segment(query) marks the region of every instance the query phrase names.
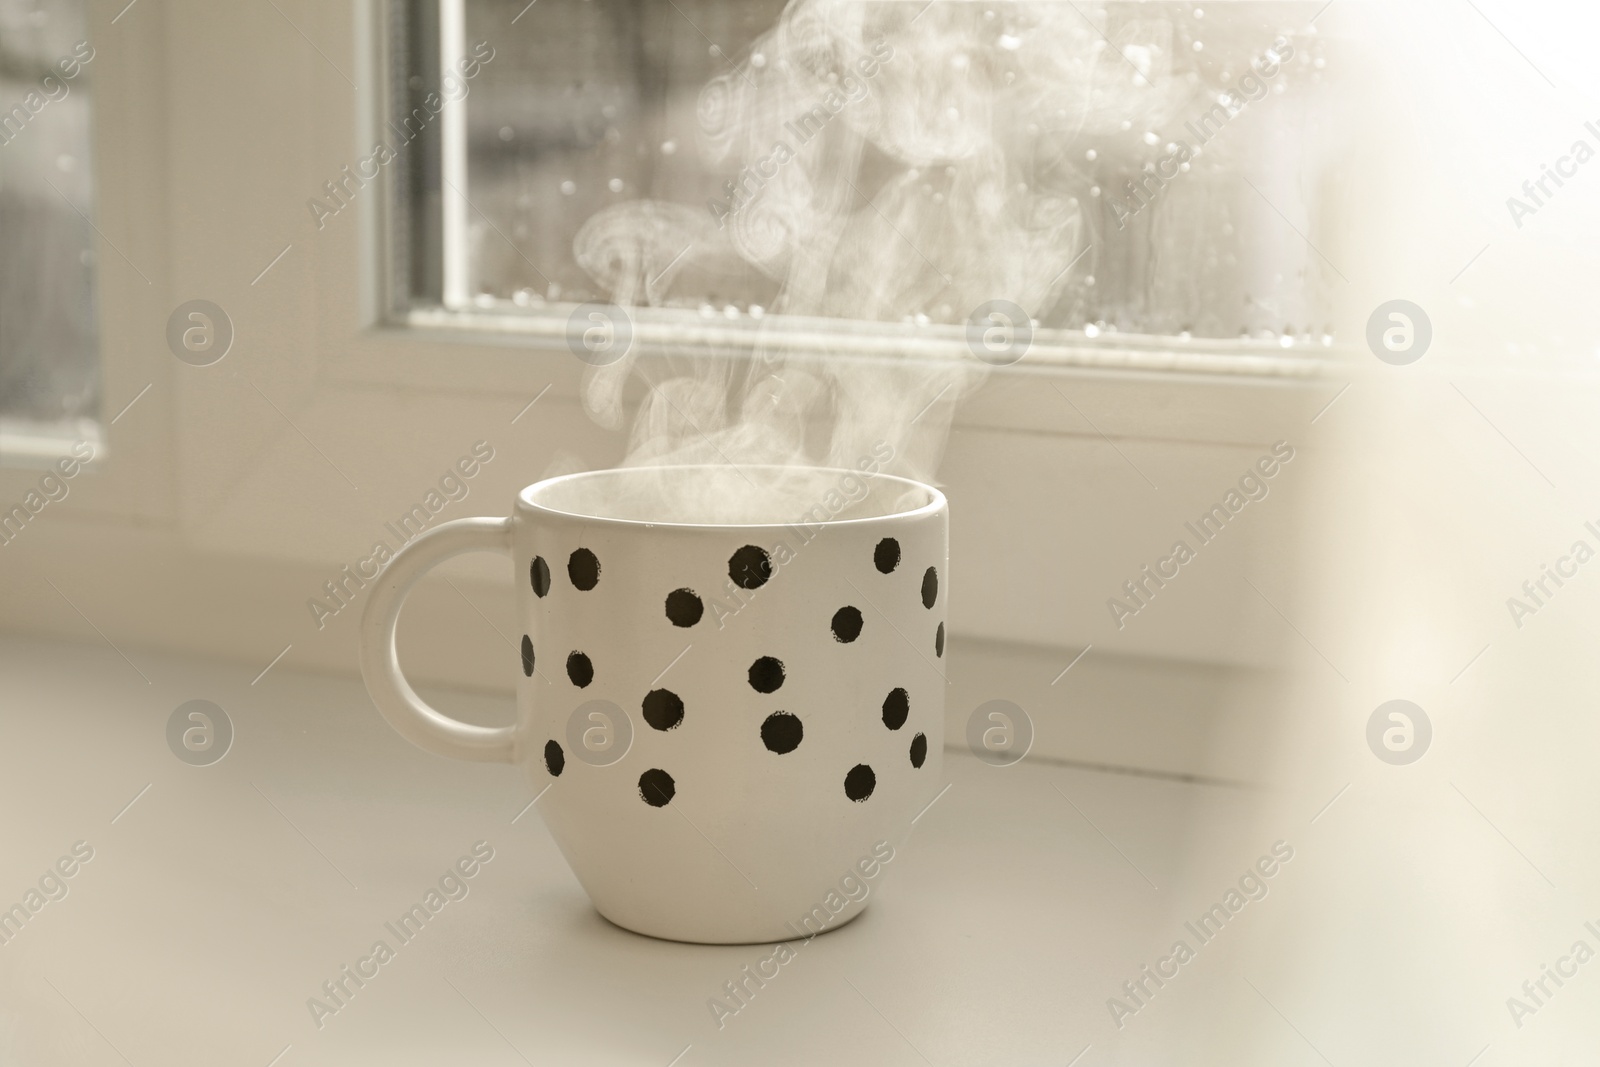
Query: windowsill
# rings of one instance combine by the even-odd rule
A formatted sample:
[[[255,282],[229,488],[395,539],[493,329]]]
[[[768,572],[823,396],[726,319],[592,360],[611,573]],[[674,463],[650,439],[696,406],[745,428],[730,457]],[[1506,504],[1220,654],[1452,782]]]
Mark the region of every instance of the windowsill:
[[[510,1057],[506,1042],[543,1062],[667,1062],[691,1043],[695,1063],[796,1062],[916,1062],[905,1040],[939,1063],[1064,1061],[1089,1043],[1159,1060],[1165,1026],[1198,1026],[1221,1010],[1228,989],[1193,980],[1161,1001],[1162,1025],[1113,1027],[1103,1001],[1175,922],[1169,917],[1232,877],[1235,855],[1254,855],[1253,794],[1239,789],[1032,762],[999,769],[947,748],[944,775],[952,785],[895,844],[896,856],[862,918],[813,942],[721,1029],[705,1003],[771,946],[694,946],[632,935],[599,919],[542,823],[523,772],[443,760],[415,750],[386,727],[356,680],[301,675],[284,662],[251,685],[252,670],[198,658],[130,652],[156,683],[158,715],[139,677],[109,647],[7,639],[0,660],[17,701],[33,710],[11,730],[16,749],[40,754],[9,769],[12,798],[48,796],[66,780],[83,787],[27,823],[12,852],[48,859],[90,827],[95,856],[74,879],[71,895],[40,912],[8,950],[31,958],[144,960],[157,980],[131,986],[113,971],[80,970],[65,987],[135,1061],[213,1062],[248,1045],[263,1064],[288,1042],[316,1061],[425,1062],[448,1042],[454,1062]],[[462,901],[450,904],[417,940],[318,1028],[305,1002],[384,932],[382,918],[402,912],[478,839],[496,850]],[[165,751],[158,729],[172,708],[197,694],[218,701],[234,723],[234,750],[213,767],[187,767]],[[37,1023],[94,1036],[60,1000],[41,999]],[[504,701],[456,693],[446,705],[474,718],[504,715]],[[247,961],[233,982],[213,982],[216,944]],[[628,1026],[594,1026],[593,1004]],[[1185,847],[1192,835],[1208,842],[1207,861]],[[822,1003],[841,1025],[814,1025]],[[686,861],[718,862],[709,845]],[[198,997],[214,1010],[188,1011]]]

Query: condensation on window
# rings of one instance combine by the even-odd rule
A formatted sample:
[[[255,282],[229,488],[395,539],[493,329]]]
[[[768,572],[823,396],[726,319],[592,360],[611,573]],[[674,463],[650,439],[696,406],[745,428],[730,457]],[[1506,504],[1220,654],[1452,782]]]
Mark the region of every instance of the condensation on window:
[[[94,191],[90,153],[93,46],[89,41],[83,0],[0,0],[0,417],[9,443],[31,436],[58,437],[82,434],[98,415],[101,387],[97,315],[95,234],[92,224]]]
[[[1339,148],[1324,85],[1328,49],[1313,25],[1316,3],[906,3],[847,0],[609,0],[528,6],[525,0],[467,0],[464,40],[492,42],[496,55],[474,79],[466,102],[468,291],[478,307],[540,309],[591,301],[689,309],[725,320],[776,313],[919,324],[959,324],[987,300],[1015,300],[1043,326],[1081,331],[1090,338],[1123,334],[1266,339],[1287,348],[1331,344],[1328,305],[1338,268],[1321,254],[1320,205]]]

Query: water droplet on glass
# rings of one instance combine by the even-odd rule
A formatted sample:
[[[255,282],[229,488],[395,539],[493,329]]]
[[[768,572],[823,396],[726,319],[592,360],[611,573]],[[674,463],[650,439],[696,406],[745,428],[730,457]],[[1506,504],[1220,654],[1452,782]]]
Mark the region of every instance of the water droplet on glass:
[[[1287,333],[1286,333],[1279,338],[1279,344],[1281,348],[1287,349],[1292,347],[1294,343],[1294,338]]]
[[[749,313],[752,318],[759,319],[763,317],[765,313],[765,309],[760,304],[752,304],[749,309]]]
[[[1125,119],[1120,122],[1120,129],[1124,131],[1130,130],[1132,125],[1131,120]]]
[[[1197,19],[1204,19],[1204,10],[1198,7],[1193,10],[1193,17]]]
[[[1098,154],[1096,149],[1091,148],[1086,151],[1085,156],[1087,160],[1092,162],[1098,158]]]
[[[1091,322],[1086,324],[1084,328],[1084,335],[1089,338],[1094,338],[1098,336],[1100,331],[1097,325]]]
[[[1191,332],[1186,329],[1179,331],[1178,336],[1180,340],[1187,341],[1191,339]]]
[[[508,142],[512,140],[514,136],[514,130],[509,126],[502,126],[498,132],[499,139],[504,142]]]
[[[1015,51],[1020,47],[1021,41],[1019,37],[1009,34],[1003,34],[998,37],[998,43],[1001,48],[1010,51]]]
[[[56,162],[57,168],[63,172],[69,172],[73,170],[76,164],[75,157],[69,154],[62,154],[57,157]]]
[[[623,191],[624,185],[623,181],[619,178],[611,178],[607,184],[609,189],[614,193],[619,193]]]
[[[474,298],[474,302],[476,306],[486,308],[491,307],[495,304],[495,299],[493,295],[489,293],[479,293]]]
[[[1096,282],[1095,276],[1091,274],[1092,275],[1086,275],[1083,282],[1085,286],[1093,287]]]
[[[927,314],[919,312],[914,315],[913,320],[916,325],[921,326],[925,326],[929,325],[931,321]]]
[[[676,153],[677,146],[674,140],[667,140],[662,143],[660,147],[661,154],[670,156]]]
[[[756,52],[752,54],[750,62],[752,66],[758,69],[763,68],[766,64],[767,60],[764,54],[760,52]]]
[[[531,305],[533,298],[533,294],[530,288],[523,287],[516,290],[513,294],[513,301],[516,305],[525,307]]]
[[[1192,49],[1196,52],[1200,52],[1204,50],[1204,46],[1203,42],[1199,40],[1192,41]]]
[[[712,318],[715,314],[715,308],[709,303],[702,303],[698,310],[702,318]]]
[[[1091,197],[1099,197],[1101,194],[1101,189],[1098,185],[1090,186],[1089,194],[1090,192]]]
[[[569,180],[561,182],[560,189],[563,195],[573,195],[576,191],[576,184]]]

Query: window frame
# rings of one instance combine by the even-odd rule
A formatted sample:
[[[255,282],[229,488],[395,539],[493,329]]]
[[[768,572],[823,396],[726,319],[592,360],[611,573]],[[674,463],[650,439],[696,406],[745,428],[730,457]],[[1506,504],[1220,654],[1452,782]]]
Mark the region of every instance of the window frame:
[[[197,647],[265,665],[293,637],[292,659],[345,670],[354,661],[340,636],[310,638],[302,601],[285,602],[282,574],[309,593],[357,547],[334,521],[356,512],[354,497],[319,511],[323,497],[346,491],[296,430],[345,458],[332,435],[338,428],[359,439],[362,418],[378,418],[391,448],[425,428],[430,456],[469,443],[501,408],[509,416],[542,393],[535,412],[507,430],[531,458],[578,440],[596,463],[623,440],[595,429],[580,402],[585,366],[565,349],[563,329],[491,331],[476,323],[397,324],[386,312],[388,182],[376,183],[319,232],[304,203],[340,165],[368,154],[385,118],[390,25],[388,0],[332,5],[286,0],[276,5],[215,5],[206,0],[145,0],[112,25],[123,3],[94,0],[91,38],[98,51],[95,151],[101,230],[151,278],[107,268],[102,279],[105,461],[4,553],[53,577],[114,640]],[[1052,503],[1040,522],[1090,556],[1126,540],[1130,515],[1114,497],[1086,512],[1076,502],[1109,483],[1138,495],[1151,491],[1123,463],[1122,452],[1204,483],[1237,477],[1235,458],[1279,438],[1303,440],[1311,417],[1338,391],[1339,346],[1312,359],[1235,359],[1223,341],[1208,360],[1186,362],[1160,346],[1063,346],[1056,361],[1034,356],[994,373],[957,411],[948,450],[965,464],[1045,488]],[[966,636],[1057,646],[1105,641],[1099,603],[1014,605],[973,595]],[[136,589],[140,573],[208,577],[208,601],[251,607],[230,627],[205,626],[203,617],[113,621],[115,589]],[[1122,652],[1207,661],[1243,656],[1270,661],[1277,648],[1217,632],[1214,601],[1200,618],[1173,607],[1168,628],[1131,629]],[[238,331],[235,351],[211,368],[183,365],[165,348],[165,323],[174,306],[200,296],[225,305]],[[9,626],[34,629],[38,611],[60,615],[49,627],[78,634],[82,621],[39,581],[43,602],[13,605]],[[0,470],[0,500],[16,500],[37,482],[38,472]],[[503,512],[510,494],[472,497],[460,514]],[[228,62],[228,48],[245,41],[260,54],[252,65]],[[479,685],[469,669],[440,665],[432,677]],[[470,580],[487,589],[502,578],[487,565]],[[114,425],[107,420],[149,385],[149,391]],[[295,510],[305,515],[287,536],[283,520]],[[539,469],[504,474],[532,482]]]

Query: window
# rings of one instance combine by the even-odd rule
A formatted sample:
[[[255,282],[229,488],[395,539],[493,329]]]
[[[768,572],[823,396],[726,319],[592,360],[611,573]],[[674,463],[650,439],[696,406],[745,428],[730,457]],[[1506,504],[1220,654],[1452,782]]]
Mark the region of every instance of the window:
[[[89,89],[94,51],[87,40],[85,3],[68,0],[0,0],[0,455],[7,464],[24,464],[55,456],[77,438],[96,439],[100,389],[96,299]]]
[[[1302,355],[1332,343],[1330,297],[1339,269],[1319,251],[1319,201],[1339,146],[1323,90],[1326,43],[1315,32],[1316,3],[907,3],[896,0],[690,0],[527,5],[526,0],[413,2],[396,13],[394,110],[422,130],[396,169],[390,225],[394,308],[405,321],[562,332],[575,305],[617,303],[682,337],[736,336],[756,323],[802,322],[808,335],[933,348],[957,346],[975,312],[997,300],[1024,308],[1039,348],[1183,347],[1195,353]]]

